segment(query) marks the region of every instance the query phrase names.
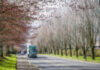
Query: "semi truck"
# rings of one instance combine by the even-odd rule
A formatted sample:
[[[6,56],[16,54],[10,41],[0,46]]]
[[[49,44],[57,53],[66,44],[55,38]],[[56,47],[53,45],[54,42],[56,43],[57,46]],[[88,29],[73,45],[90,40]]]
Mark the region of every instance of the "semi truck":
[[[27,49],[27,53],[29,58],[37,58],[37,50],[35,45],[30,45]]]

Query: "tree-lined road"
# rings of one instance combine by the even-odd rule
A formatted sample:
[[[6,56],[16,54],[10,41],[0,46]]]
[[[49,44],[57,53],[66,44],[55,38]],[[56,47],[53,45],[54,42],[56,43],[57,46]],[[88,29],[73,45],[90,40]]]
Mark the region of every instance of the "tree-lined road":
[[[51,56],[43,55],[39,55],[38,58],[28,58],[29,62],[31,62],[31,63],[36,65],[37,66],[41,69],[44,70],[100,70],[100,64],[95,64],[91,63],[83,62],[78,61],[70,60],[63,58]]]

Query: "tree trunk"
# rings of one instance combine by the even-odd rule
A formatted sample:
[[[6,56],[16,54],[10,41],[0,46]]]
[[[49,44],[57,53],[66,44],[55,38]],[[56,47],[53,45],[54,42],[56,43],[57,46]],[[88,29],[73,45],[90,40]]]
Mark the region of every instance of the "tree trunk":
[[[46,48],[44,48],[44,52],[46,53]]]
[[[39,51],[40,55],[42,52],[42,50],[40,48]]]
[[[57,55],[59,55],[59,49],[57,49]]]
[[[50,54],[52,54],[52,48],[50,51]]]
[[[84,59],[87,60],[87,56],[85,48],[83,50]]]
[[[7,56],[7,48],[5,44],[3,47],[3,56]]]
[[[55,49],[56,54],[57,56],[57,49]]]
[[[95,60],[95,47],[93,46],[91,51],[92,53],[92,59]]]
[[[66,42],[65,45],[65,54],[67,57],[67,51]]]
[[[70,55],[72,58],[72,49],[71,44],[69,48],[70,50]]]
[[[44,55],[44,48],[42,48],[42,52]]]
[[[50,48],[48,46],[48,54],[50,54]]]
[[[3,57],[3,46],[0,46],[1,47],[0,51],[1,53],[1,57]]]
[[[49,55],[49,47],[47,51],[48,53]]]
[[[54,45],[53,47],[53,51],[54,55],[56,55],[56,51]]]
[[[0,47],[0,58],[1,56],[1,45]]]
[[[79,54],[78,56],[78,47],[76,47],[76,56],[78,59]]]
[[[10,52],[10,47],[8,46],[6,47],[7,51],[6,55],[9,56]]]
[[[63,49],[61,49],[61,56],[63,56]]]
[[[51,54],[51,49],[49,47],[49,54]]]
[[[66,48],[65,50],[65,55],[67,56],[68,55],[67,50]]]
[[[54,51],[53,49],[54,55],[56,55],[55,49]]]
[[[54,47],[53,51],[54,49],[54,55],[56,55],[56,51]]]

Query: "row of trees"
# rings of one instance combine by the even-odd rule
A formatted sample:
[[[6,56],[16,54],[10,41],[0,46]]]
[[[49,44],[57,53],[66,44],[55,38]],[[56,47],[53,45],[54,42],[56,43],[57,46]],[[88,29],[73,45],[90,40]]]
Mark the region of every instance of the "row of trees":
[[[41,24],[41,28],[39,30],[39,34],[37,38],[37,43],[40,53],[51,53],[65,55],[70,55],[72,58],[73,54],[73,49],[74,49],[76,57],[80,56],[79,55],[79,51],[81,52],[84,57],[84,59],[87,59],[88,54],[86,53],[92,53],[88,56],[92,56],[92,59],[95,59],[95,46],[98,39],[100,40],[100,17],[99,13],[100,11],[99,6],[100,8],[99,0],[71,0],[67,2],[63,2],[66,4],[62,4],[64,5],[58,7],[55,12],[51,14],[52,16],[45,19],[46,20],[40,20],[44,23]],[[63,1],[59,1],[60,4]],[[69,54],[68,52],[69,50]]]
[[[13,0],[15,1],[9,0],[0,0],[0,57],[3,57],[5,55],[9,55],[9,53],[13,51],[13,47],[16,45],[20,46],[21,45],[26,43],[27,42],[30,26],[30,24],[29,20],[30,21],[34,18],[29,15],[33,12],[31,12],[29,7],[31,6],[29,5],[32,5],[30,1],[28,0],[27,1],[23,0]]]

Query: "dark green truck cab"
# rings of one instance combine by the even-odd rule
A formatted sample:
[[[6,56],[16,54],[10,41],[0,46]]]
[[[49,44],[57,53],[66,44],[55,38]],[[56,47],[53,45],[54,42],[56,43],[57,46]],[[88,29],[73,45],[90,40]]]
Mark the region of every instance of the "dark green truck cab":
[[[31,58],[37,58],[37,50],[35,45],[31,45],[30,47],[29,45],[29,52],[28,57]]]

